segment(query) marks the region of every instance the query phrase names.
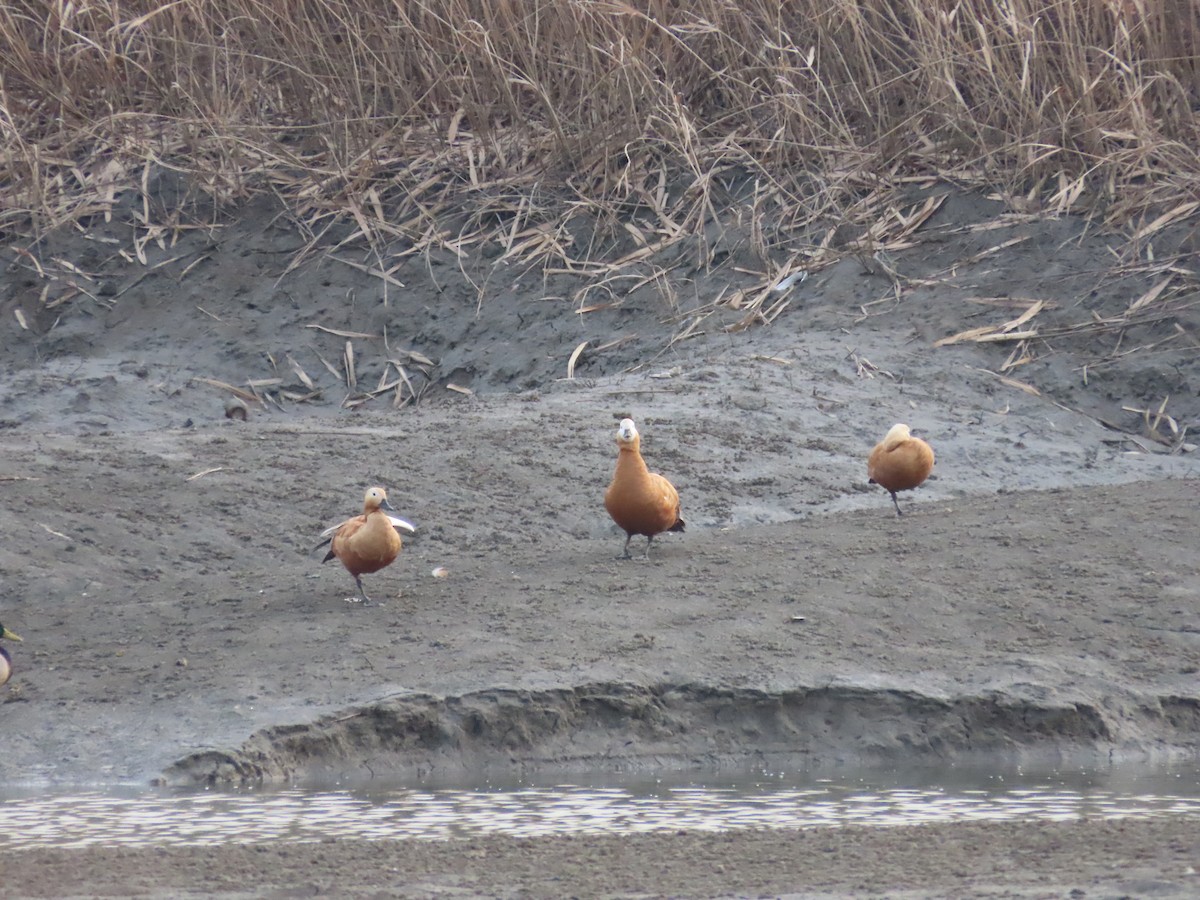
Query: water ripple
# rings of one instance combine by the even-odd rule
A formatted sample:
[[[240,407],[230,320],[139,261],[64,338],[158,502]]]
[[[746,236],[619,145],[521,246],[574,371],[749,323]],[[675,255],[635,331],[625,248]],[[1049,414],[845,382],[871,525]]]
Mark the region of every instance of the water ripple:
[[[209,792],[179,795],[160,791],[119,797],[105,792],[22,797],[0,801],[0,846],[6,849],[108,845],[209,845],[233,842],[405,839],[440,840],[478,835],[517,836],[627,834],[669,830],[715,831],[843,826],[848,825],[891,826],[963,821],[1054,820],[1179,817],[1200,818],[1200,793],[1193,782],[1182,783],[1183,792],[1135,792],[1091,786],[1068,788],[1055,784],[989,789],[926,787],[865,788],[861,785],[829,782],[790,787],[756,781],[750,784],[605,787],[567,785],[481,790],[432,789]]]

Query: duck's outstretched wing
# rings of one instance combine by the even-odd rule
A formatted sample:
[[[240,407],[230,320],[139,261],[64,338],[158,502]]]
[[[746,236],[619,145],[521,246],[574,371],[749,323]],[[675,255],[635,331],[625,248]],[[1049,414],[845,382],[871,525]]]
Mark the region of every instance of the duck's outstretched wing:
[[[352,517],[328,528],[321,532],[319,536],[322,539],[308,552],[312,553],[324,546],[331,544],[333,539],[341,529],[356,519],[362,517]],[[327,556],[326,559],[331,558]]]
[[[357,516],[343,521],[324,530],[319,536],[323,539],[309,551],[311,553],[331,543],[334,537],[346,526],[363,517]],[[406,520],[390,514],[386,516],[394,528],[403,529],[411,533],[416,533],[416,527]],[[327,556],[326,560],[332,557]]]

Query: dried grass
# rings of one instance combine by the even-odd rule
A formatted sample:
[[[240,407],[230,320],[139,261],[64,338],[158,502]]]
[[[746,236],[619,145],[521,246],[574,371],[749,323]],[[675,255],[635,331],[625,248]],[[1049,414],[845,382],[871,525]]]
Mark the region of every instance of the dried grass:
[[[1000,187],[1015,208],[1090,212],[1143,238],[1195,212],[1200,201],[1200,143],[1195,108],[1200,87],[1200,11],[1187,0],[750,0],[630,1],[618,0],[181,0],[22,0],[0,6],[0,231],[9,239],[125,214],[139,228],[138,257],[151,240],[163,245],[219,208],[263,192],[280,197],[307,241],[293,265],[315,250],[366,242],[377,250],[377,266],[348,262],[378,276],[386,292],[402,258],[438,247],[464,258],[493,241],[510,262],[604,279],[681,241],[693,242],[701,263],[713,261],[708,228],[744,206],[761,256],[784,232],[836,217],[865,224],[858,245],[864,259],[880,262],[935,210],[928,206],[902,212],[885,199],[889,189],[931,176]],[[769,294],[777,273],[746,308],[746,325],[778,315],[780,301]],[[165,172],[177,178],[182,195],[167,203],[155,199]],[[801,263],[818,263],[829,248],[820,245]],[[586,218],[587,245],[573,242]]]

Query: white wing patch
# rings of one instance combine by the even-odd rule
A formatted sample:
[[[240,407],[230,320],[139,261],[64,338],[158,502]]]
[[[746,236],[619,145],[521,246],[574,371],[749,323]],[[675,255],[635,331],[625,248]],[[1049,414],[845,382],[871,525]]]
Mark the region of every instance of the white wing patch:
[[[320,535],[321,538],[329,537],[336,534],[350,520],[348,519],[324,530]]]
[[[389,515],[387,517],[394,528],[403,529],[413,533],[417,532],[415,526],[405,520],[395,516]],[[345,525],[353,519],[347,519],[342,522],[328,528],[321,532],[320,537],[323,539],[334,535]]]

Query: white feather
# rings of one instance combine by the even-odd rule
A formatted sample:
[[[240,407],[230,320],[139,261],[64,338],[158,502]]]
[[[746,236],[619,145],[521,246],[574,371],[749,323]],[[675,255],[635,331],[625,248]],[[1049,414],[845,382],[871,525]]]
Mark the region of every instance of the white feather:
[[[805,281],[808,276],[807,270],[802,270],[791,274],[779,281],[772,289],[778,293],[783,293],[796,284]]]
[[[346,524],[347,520],[328,528],[321,532],[320,537],[323,538],[329,537],[335,534],[342,526]]]
[[[405,520],[395,516],[389,515],[387,516],[393,527],[403,529],[413,533],[417,532],[415,526]],[[319,536],[323,539],[335,535],[351,519],[349,519],[323,530]]]

